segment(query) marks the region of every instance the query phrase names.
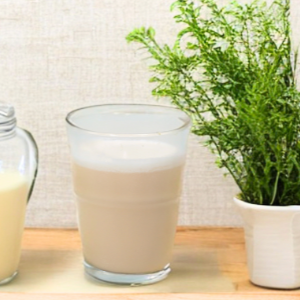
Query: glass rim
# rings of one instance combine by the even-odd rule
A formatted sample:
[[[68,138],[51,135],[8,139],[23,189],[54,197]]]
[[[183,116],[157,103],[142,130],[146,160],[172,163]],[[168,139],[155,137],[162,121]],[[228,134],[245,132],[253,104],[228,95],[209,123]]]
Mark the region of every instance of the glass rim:
[[[191,122],[191,118],[183,111],[177,108],[171,106],[151,104],[147,104],[125,103],[113,103],[111,104],[100,104],[87,106],[75,109],[69,112],[66,116],[65,121],[71,126],[77,129],[88,133],[97,135],[101,136],[118,137],[147,137],[152,136],[172,134],[175,132],[180,131],[190,126]],[[119,106],[136,107],[140,106],[142,107],[159,108],[176,111],[181,113],[186,119],[182,119],[183,123],[182,125],[173,129],[159,132],[143,133],[126,134],[122,133],[107,133],[96,131],[91,130],[83,128],[77,125],[71,121],[71,117],[76,113],[83,110],[93,108],[102,107],[115,107]]]

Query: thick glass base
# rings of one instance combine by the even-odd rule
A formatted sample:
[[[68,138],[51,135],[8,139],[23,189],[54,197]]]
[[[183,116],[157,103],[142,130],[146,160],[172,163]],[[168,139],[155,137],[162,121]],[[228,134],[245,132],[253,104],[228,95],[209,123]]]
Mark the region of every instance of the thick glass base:
[[[163,270],[153,273],[145,274],[125,274],[113,273],[101,270],[96,268],[85,262],[84,261],[85,272],[89,275],[98,280],[110,283],[125,285],[135,286],[151,284],[162,280],[167,277],[171,270],[169,265],[165,266]]]
[[[18,271],[14,272],[11,276],[0,281],[0,286],[8,283],[11,281],[17,276],[18,272],[16,272]]]

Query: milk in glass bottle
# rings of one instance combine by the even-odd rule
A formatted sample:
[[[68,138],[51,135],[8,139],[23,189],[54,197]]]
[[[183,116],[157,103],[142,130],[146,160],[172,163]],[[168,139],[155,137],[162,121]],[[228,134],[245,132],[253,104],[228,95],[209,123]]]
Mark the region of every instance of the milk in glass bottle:
[[[37,146],[31,134],[27,131],[16,126],[16,120],[14,106],[0,102],[0,285],[9,282],[17,275],[21,249],[21,243],[23,231],[26,207],[28,201],[32,192],[37,172],[38,160],[38,153]]]

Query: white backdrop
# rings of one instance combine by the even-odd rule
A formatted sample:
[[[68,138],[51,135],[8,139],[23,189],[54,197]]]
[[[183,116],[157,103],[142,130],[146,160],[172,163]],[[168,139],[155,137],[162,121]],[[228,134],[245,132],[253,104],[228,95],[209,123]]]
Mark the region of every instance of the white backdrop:
[[[6,0],[0,0],[0,88],[1,100],[13,103],[16,107],[19,126],[26,128],[32,132],[36,139],[40,150],[40,158],[39,173],[34,193],[28,208],[27,226],[42,227],[76,227],[76,215],[71,183],[70,161],[66,136],[64,116],[71,110],[82,106],[105,103],[157,103],[151,96],[152,87],[148,82],[150,74],[147,69],[147,63],[143,61],[141,53],[136,51],[137,47],[126,43],[125,36],[135,27],[152,25],[156,28],[158,40],[173,42],[177,26],[169,10],[172,0],[126,0]],[[240,220],[232,206],[231,200],[237,189],[232,180],[224,178],[220,170],[215,167],[213,155],[199,144],[198,138],[191,136],[189,146],[179,223],[186,225],[210,225],[235,226],[240,224]]]

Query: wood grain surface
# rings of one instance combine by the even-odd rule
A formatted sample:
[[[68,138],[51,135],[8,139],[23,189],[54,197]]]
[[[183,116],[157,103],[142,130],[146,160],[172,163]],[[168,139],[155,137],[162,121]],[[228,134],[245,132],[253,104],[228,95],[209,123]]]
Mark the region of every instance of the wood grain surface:
[[[102,299],[113,300],[117,299],[136,300],[147,300],[170,299],[179,300],[183,299],[192,300],[228,300],[226,299],[239,300],[258,299],[267,300],[300,299],[300,290],[287,291],[266,289],[255,286],[249,282],[247,272],[243,233],[242,229],[232,228],[210,228],[188,227],[180,227],[177,232],[174,250],[174,255],[178,257],[183,257],[188,253],[186,249],[192,249],[196,252],[207,254],[207,259],[211,255],[217,258],[218,268],[223,278],[230,281],[234,287],[232,291],[228,292],[224,291],[198,292],[189,292],[189,286],[186,291],[175,293],[153,292],[139,293],[134,287],[131,293],[122,294],[113,292],[109,294],[97,293],[89,293],[88,291],[83,293],[55,293],[55,286],[53,286],[53,293],[49,292],[45,293],[35,292],[22,292],[20,288],[15,291],[7,292],[9,285],[0,288],[0,300],[36,300],[40,299],[45,300],[89,300]],[[26,229],[23,244],[23,251],[27,252],[34,251],[49,251],[52,253],[66,251],[80,251],[81,247],[79,233],[75,230],[41,229]],[[213,284],[215,273],[209,273],[209,270],[201,269],[202,273],[206,270]],[[155,289],[155,285],[150,286]]]

